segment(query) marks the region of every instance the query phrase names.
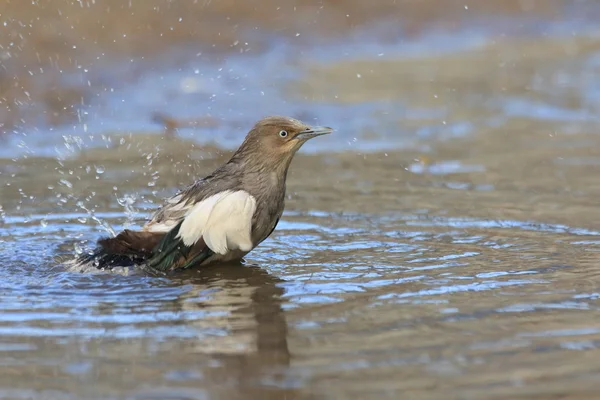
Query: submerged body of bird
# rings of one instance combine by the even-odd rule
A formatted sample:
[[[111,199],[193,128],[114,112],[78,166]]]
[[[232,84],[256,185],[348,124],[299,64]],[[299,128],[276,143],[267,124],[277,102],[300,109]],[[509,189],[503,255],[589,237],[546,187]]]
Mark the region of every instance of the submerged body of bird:
[[[303,144],[311,138],[333,132],[329,127],[313,127],[290,117],[268,117],[257,122],[247,135],[244,141],[228,162],[204,178],[197,181],[167,200],[154,214],[151,219],[140,231],[124,230],[114,237],[100,239],[93,253],[80,255],[74,262],[78,265],[92,265],[98,268],[139,265],[152,270],[164,272],[221,262],[238,261],[268,237],[277,225],[284,209],[287,172],[294,155]]]

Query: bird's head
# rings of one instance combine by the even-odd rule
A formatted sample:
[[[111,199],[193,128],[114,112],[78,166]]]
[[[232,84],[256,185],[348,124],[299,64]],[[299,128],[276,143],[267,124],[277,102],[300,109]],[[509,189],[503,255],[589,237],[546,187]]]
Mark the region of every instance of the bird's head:
[[[274,116],[265,118],[257,122],[247,135],[245,140],[237,152],[246,157],[259,157],[262,161],[271,162],[275,164],[284,163],[289,164],[293,156],[305,142],[312,138],[333,132],[333,129],[329,127],[319,126],[311,126],[300,121],[289,117]]]

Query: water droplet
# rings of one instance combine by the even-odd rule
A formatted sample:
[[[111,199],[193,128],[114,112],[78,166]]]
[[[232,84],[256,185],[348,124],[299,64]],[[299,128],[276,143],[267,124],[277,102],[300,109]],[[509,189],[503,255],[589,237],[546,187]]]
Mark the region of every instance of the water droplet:
[[[80,243],[76,242],[75,244],[74,242],[74,250],[77,255],[81,255],[84,251]]]
[[[48,226],[48,222],[44,219],[43,218],[40,222],[40,225],[45,228],[46,227]]]
[[[61,184],[68,187],[68,188],[72,188],[73,187],[72,183],[65,179],[62,179],[58,182]]]
[[[96,170],[96,173],[101,174],[102,174],[106,171],[105,170],[104,166],[100,165],[102,166],[95,166]]]

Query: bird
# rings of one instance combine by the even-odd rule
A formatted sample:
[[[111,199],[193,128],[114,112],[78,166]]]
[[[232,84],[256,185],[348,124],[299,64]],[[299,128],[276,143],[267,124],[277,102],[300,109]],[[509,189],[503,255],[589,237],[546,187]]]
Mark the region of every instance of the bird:
[[[312,126],[291,117],[279,116],[268,116],[256,122],[229,160],[208,175],[195,181],[165,200],[140,230],[125,229],[113,237],[99,238],[93,251],[79,255],[74,261],[78,266],[92,265],[99,269],[139,266],[143,269],[164,274],[211,264],[241,261],[243,257],[271,235],[277,226],[284,211],[287,173],[291,163],[297,151],[310,139],[333,132],[332,128],[325,126]]]

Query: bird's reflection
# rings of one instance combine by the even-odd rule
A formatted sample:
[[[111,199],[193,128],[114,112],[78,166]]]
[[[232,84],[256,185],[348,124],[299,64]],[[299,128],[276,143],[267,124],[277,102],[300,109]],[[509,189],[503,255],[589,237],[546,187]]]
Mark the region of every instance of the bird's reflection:
[[[228,354],[243,352],[247,350],[272,354],[271,358],[289,364],[289,352],[287,346],[287,326],[282,308],[283,289],[276,284],[284,281],[255,266],[232,264],[205,268],[172,277],[173,284],[192,285],[192,289],[188,291],[179,299],[181,309],[186,311],[207,310],[212,311],[202,323],[210,322],[213,329],[223,327],[233,336],[254,336],[254,341],[246,347],[239,343],[231,348],[226,342],[212,349],[208,349],[208,343],[204,343],[198,351]]]
[[[173,284],[192,285],[192,289],[187,292],[177,300],[182,311],[188,312],[210,310],[213,314],[208,314],[206,318],[194,319],[189,323],[198,324],[201,332],[208,328],[214,334],[200,338],[187,350],[192,353],[210,355],[214,365],[211,369],[201,368],[206,382],[212,382],[216,385],[209,391],[223,398],[258,398],[263,399],[278,398],[306,398],[298,390],[283,384],[285,373],[290,364],[291,356],[288,348],[287,333],[287,324],[282,306],[284,290],[277,284],[283,281],[257,266],[239,265],[218,266],[205,268],[172,277]]]

